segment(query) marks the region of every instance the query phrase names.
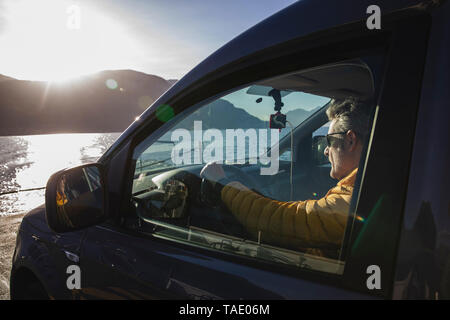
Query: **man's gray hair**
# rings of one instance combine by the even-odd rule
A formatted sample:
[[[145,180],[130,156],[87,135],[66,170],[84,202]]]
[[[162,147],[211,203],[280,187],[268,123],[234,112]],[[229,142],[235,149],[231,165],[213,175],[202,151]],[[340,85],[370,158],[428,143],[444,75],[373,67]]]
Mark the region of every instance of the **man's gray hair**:
[[[332,100],[326,112],[327,116],[330,121],[337,119],[334,126],[335,132],[346,132],[349,130],[353,130],[361,141],[364,141],[366,136],[369,132],[369,113],[367,109],[367,104],[361,102],[353,98],[349,98],[342,100]]]

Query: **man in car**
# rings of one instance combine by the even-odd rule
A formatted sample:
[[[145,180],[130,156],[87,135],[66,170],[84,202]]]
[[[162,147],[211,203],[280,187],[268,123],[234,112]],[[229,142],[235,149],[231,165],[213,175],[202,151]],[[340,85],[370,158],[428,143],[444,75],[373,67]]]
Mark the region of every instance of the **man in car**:
[[[202,170],[201,175],[210,181],[221,196],[222,201],[225,205],[252,236],[264,242],[298,249],[315,254],[337,257],[343,237],[349,212],[349,207],[364,141],[368,132],[369,117],[364,105],[353,99],[347,99],[343,101],[333,101],[327,110],[327,115],[331,123],[326,137],[328,145],[324,152],[331,164],[330,177],[339,180],[336,186],[329,190],[323,198],[316,200],[311,200],[287,202],[276,201],[262,196],[251,190],[238,181],[228,181],[221,165],[216,163],[207,164]]]

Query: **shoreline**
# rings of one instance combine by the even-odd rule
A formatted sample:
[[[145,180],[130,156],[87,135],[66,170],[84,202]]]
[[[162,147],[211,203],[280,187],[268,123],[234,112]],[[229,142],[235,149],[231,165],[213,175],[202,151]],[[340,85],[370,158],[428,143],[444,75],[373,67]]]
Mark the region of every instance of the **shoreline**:
[[[26,213],[17,213],[19,214],[5,215],[0,215],[0,300],[10,300],[9,292],[9,288],[10,274],[12,262],[12,258],[14,251],[16,238],[18,229],[21,222],[25,214]]]

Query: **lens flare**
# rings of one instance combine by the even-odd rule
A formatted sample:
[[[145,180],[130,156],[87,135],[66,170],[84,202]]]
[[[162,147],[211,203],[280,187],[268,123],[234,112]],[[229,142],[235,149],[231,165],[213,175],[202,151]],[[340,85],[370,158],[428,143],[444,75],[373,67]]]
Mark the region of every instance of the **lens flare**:
[[[175,114],[173,109],[171,106],[167,105],[162,105],[158,107],[156,111],[156,116],[160,121],[165,122],[166,122],[170,120],[174,117]]]
[[[115,90],[118,86],[118,83],[113,79],[107,79],[105,82],[106,87],[111,90]]]

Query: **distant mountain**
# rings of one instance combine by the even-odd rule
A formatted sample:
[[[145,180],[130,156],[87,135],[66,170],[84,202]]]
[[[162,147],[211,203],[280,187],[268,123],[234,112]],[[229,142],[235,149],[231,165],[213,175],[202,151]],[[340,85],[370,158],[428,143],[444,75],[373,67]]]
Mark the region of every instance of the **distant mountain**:
[[[130,70],[117,70],[113,71],[104,71],[64,83],[51,83],[39,81],[23,81],[0,75],[0,135],[22,135],[72,132],[76,133],[89,132],[121,132],[128,126],[151,104],[177,81],[173,79],[167,80],[160,77]],[[268,121],[264,121],[235,106],[226,100],[219,99],[198,110],[188,120],[184,120],[178,126],[193,130],[193,120],[201,120],[204,130],[211,128],[223,129],[232,128],[268,128]],[[287,112],[287,119],[296,125],[302,122],[314,112],[300,109]]]
[[[101,72],[64,83],[50,83],[39,81],[23,81],[0,75],[0,135],[18,135],[39,134],[63,132],[118,132],[122,131],[133,122],[135,118],[139,115],[164,92],[171,87],[175,80],[168,81],[160,77],[130,70],[102,71]]]
[[[16,79],[6,76],[0,74],[0,82],[5,81],[16,80]]]
[[[289,121],[295,126],[301,123],[314,113],[320,107],[316,107],[316,108],[309,111],[300,108],[289,111],[286,114],[287,120]]]
[[[267,128],[269,123],[251,115],[243,109],[237,108],[231,103],[223,99],[219,99],[214,101],[208,105],[196,111],[188,118],[180,122],[177,126],[179,128],[184,128],[192,131],[194,127],[194,121],[202,121],[202,129],[205,130],[212,128],[223,130],[226,129],[235,129],[240,128],[244,129],[253,128]]]
[[[177,127],[193,130],[194,121],[202,121],[202,129],[204,130],[212,128],[220,129],[235,128],[233,129],[240,128],[244,129],[253,128],[269,128],[269,121],[264,121],[250,114],[243,109],[235,107],[232,103],[222,99],[219,99],[200,109],[195,112],[187,119],[180,122]],[[286,113],[287,119],[289,121],[295,126],[296,126],[302,122],[317,110],[317,108],[309,111],[302,109],[292,110]]]

